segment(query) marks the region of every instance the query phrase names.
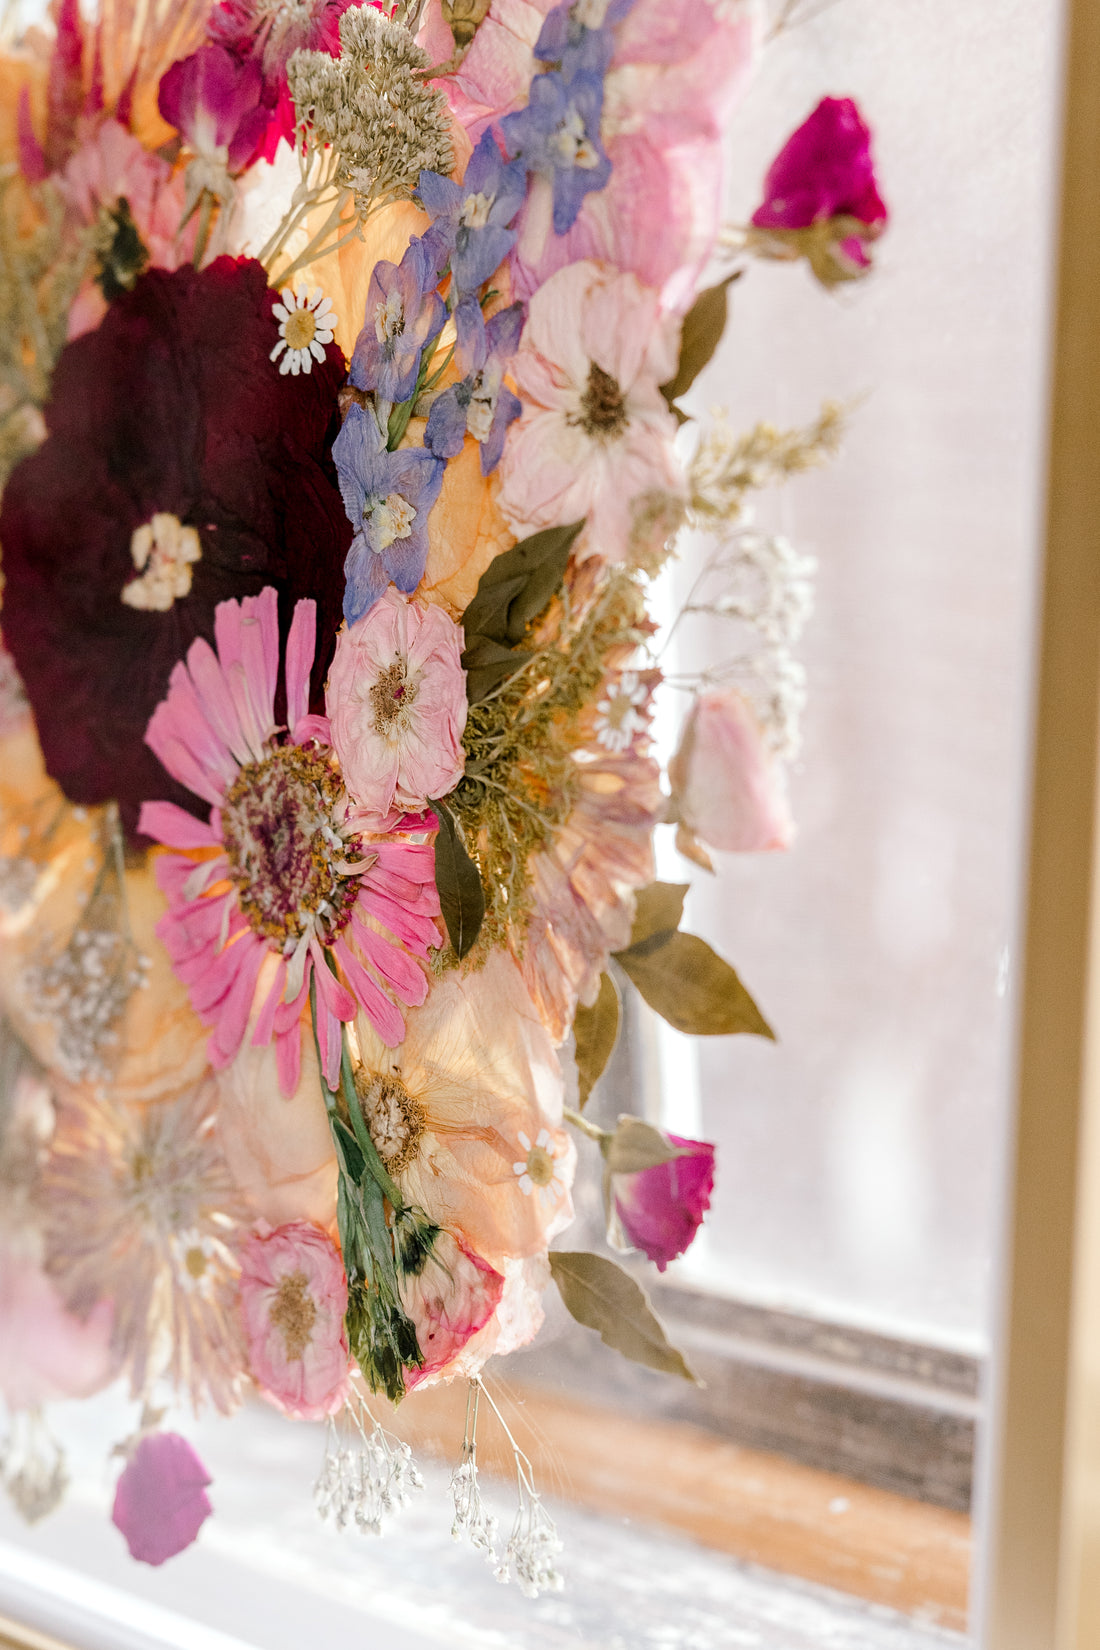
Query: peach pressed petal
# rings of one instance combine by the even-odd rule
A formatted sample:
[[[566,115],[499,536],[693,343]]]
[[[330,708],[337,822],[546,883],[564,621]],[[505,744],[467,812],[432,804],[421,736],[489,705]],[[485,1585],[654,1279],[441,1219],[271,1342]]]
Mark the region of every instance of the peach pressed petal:
[[[224,1157],[237,1190],[251,1214],[278,1225],[294,1220],[305,1220],[330,1233],[335,1233],[337,1166],[325,1105],[322,1097],[316,1052],[311,1035],[302,1038],[300,1079],[289,1097],[280,1092],[277,1048],[272,1044],[257,1046],[247,1038],[232,1063],[218,1076],[217,1129]]]
[[[427,601],[445,606],[455,617],[461,616],[476,592],[480,578],[495,557],[511,547],[516,537],[499,508],[499,481],[495,472],[488,477],[482,476],[479,445],[468,436],[460,454],[447,464],[440,497],[429,518],[428,537],[429,548],[425,571],[415,595]],[[425,421],[414,420],[411,424],[419,427],[418,439],[421,443]]]
[[[377,1076],[398,1076],[421,1116],[423,1129],[413,1158],[396,1172],[404,1195],[499,1270],[504,1260],[537,1254],[573,1215],[568,1191],[575,1166],[575,1147],[562,1128],[563,1082],[557,1055],[510,956],[492,951],[483,968],[464,977],[454,971],[435,983],[423,1007],[409,1013],[404,1044],[392,1053],[384,1049],[359,1018],[356,1026],[362,1082]],[[551,1197],[525,1194],[514,1166],[526,1151],[520,1136],[534,1142],[543,1129],[547,1132],[558,1175]]]

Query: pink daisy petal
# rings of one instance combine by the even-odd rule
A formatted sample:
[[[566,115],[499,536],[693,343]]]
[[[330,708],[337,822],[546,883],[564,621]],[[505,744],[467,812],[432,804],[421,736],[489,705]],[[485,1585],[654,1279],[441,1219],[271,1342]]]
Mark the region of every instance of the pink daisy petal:
[[[285,675],[287,703],[287,726],[296,733],[299,725],[308,714],[309,680],[315,653],[316,625],[316,603],[311,600],[300,600],[296,605],[286,646]]]
[[[209,824],[204,824],[175,804],[167,802],[147,802],[142,805],[138,826],[139,833],[171,847],[181,849],[200,849],[218,845],[220,838]]]

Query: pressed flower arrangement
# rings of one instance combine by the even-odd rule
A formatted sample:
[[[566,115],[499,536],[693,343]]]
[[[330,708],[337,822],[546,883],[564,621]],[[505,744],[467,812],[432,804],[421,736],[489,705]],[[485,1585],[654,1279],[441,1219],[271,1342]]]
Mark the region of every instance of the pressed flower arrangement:
[[[748,491],[816,464],[837,442],[836,408],[803,431],[694,429],[679,403],[722,335],[728,285],[751,257],[805,258],[825,285],[864,274],[885,219],[863,122],[851,100],[826,97],[778,156],[749,225],[720,229],[721,124],[754,65],[762,21],[750,0],[450,0],[357,6],[338,0],[117,3],[96,18],[61,0],[54,35],[12,43],[1,63],[10,115],[0,130],[0,547],[3,570],[0,669],[0,1389],[12,1417],[0,1471],[19,1509],[34,1519],[57,1504],[66,1476],[43,1406],[125,1378],[139,1407],[113,1512],[135,1558],[159,1564],[193,1540],[211,1508],[208,1473],[163,1414],[182,1399],[230,1411],[250,1391],[329,1430],[317,1505],[373,1531],[419,1482],[407,1450],[377,1422],[371,1402],[458,1377],[470,1383],[467,1429],[453,1481],[454,1523],[530,1593],[560,1584],[554,1530],[518,1451],[519,1514],[502,1558],[477,1483],[475,1430],[485,1363],[533,1340],[553,1285],[572,1314],[626,1354],[690,1379],[633,1273],[607,1255],[562,1248],[579,1148],[602,1158],[610,1245],[665,1267],[691,1244],[713,1192],[715,1149],[626,1115],[607,1130],[584,1111],[617,1037],[622,981],[681,1031],[772,1035],[734,970],[680,926],[685,885],[654,881],[653,833],[668,824],[685,858],[710,870],[709,852],[785,848],[792,835],[781,765],[795,750],[802,679],[789,650],[807,614],[811,564],[748,519]],[[662,672],[651,590],[686,523],[716,540],[684,608],[735,620],[742,644],[725,664],[691,678]],[[663,775],[650,738],[655,693],[684,691],[680,747]]]

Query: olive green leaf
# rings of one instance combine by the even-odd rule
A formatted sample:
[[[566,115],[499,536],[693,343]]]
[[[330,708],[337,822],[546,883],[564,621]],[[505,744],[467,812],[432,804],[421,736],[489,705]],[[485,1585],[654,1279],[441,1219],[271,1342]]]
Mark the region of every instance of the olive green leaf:
[[[639,1117],[628,1114],[621,1114],[614,1132],[605,1136],[601,1146],[609,1173],[635,1173],[670,1162],[685,1153],[685,1148],[674,1146],[664,1133]]]
[[[734,969],[697,936],[675,932],[663,938],[657,935],[616,955],[616,959],[646,1002],[675,1029],[693,1035],[750,1033],[774,1040],[774,1034]]]
[[[655,882],[637,891],[635,913],[630,940],[627,949],[634,949],[656,938],[665,939],[677,930],[682,918],[684,901],[690,885]]]
[[[684,318],[678,366],[674,378],[659,388],[670,406],[684,395],[713,356],[726,324],[728,309],[728,287],[741,273],[735,272],[722,282],[701,292]]]
[[[573,543],[584,525],[584,520],[538,532],[494,558],[482,575],[476,592],[462,618],[468,647],[475,636],[484,636],[511,648],[522,641],[528,623],[542,612],[561,585]]]
[[[461,662],[467,673],[467,699],[470,704],[478,703],[503,681],[514,673],[533,656],[529,652],[509,648],[484,635],[476,635],[463,653]]]
[[[670,1343],[641,1286],[622,1268],[606,1257],[586,1252],[550,1251],[549,1258],[552,1275],[568,1311],[581,1324],[598,1332],[606,1345],[638,1363],[700,1384],[680,1352]]]
[[[467,954],[476,940],[485,913],[485,896],[479,872],[459,836],[453,816],[443,802],[431,801],[429,805],[439,821],[440,828],[435,842],[435,875],[442,913],[452,947],[460,960]]]
[[[574,1022],[575,1055],[579,1081],[579,1108],[583,1111],[593,1088],[605,1069],[616,1044],[620,1025],[621,1007],[618,989],[610,975],[605,972],[601,977],[598,995],[592,1007],[581,1006],[577,1010]]]

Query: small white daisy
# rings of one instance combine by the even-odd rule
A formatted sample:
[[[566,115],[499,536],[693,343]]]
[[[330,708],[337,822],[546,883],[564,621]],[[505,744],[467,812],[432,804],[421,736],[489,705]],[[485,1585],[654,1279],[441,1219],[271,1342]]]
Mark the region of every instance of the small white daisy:
[[[558,1160],[559,1151],[549,1131],[545,1128],[540,1130],[533,1144],[525,1132],[519,1131],[517,1138],[521,1148],[526,1154],[525,1159],[513,1162],[513,1170],[519,1179],[521,1190],[528,1196],[536,1192],[543,1205],[553,1204],[566,1190],[563,1166]]]
[[[309,374],[314,359],[320,362],[325,359],[325,346],[333,340],[336,317],[330,301],[319,288],[307,289],[301,285],[295,294],[285,287],[280,294],[281,302],[273,304],[273,312],[279,321],[279,339],[269,357],[273,362],[283,355],[279,373],[297,375],[303,371]]]
[[[596,738],[603,747],[614,754],[620,754],[628,748],[636,734],[645,727],[646,716],[638,711],[647,701],[649,690],[635,671],[629,670],[623,672],[617,683],[607,688],[605,697],[598,702],[596,708]]]

